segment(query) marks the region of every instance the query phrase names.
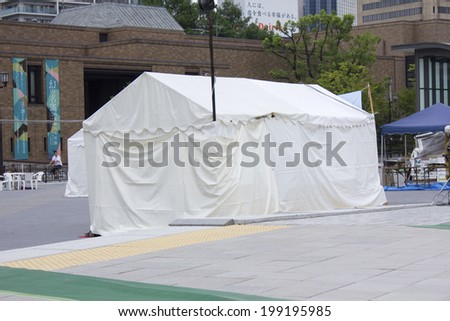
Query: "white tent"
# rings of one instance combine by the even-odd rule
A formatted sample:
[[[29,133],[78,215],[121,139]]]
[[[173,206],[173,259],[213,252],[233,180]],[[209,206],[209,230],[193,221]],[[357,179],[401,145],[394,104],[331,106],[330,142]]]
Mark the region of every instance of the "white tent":
[[[350,93],[340,94],[339,96],[351,104],[361,109],[362,109],[362,90],[358,90],[360,91],[348,92]]]
[[[178,218],[264,216],[279,212],[303,211],[376,206],[384,204],[386,199],[379,180],[374,116],[360,110],[319,86],[282,83],[236,78],[217,78],[215,88],[216,93],[217,121],[212,123],[210,77],[149,73],[144,73],[83,123],[88,179],[91,231],[100,235],[167,224]]]
[[[84,131],[80,130],[69,138],[67,142],[68,152],[68,180],[66,185],[65,196],[68,197],[88,197],[87,176],[86,161],[85,157],[83,132]]]

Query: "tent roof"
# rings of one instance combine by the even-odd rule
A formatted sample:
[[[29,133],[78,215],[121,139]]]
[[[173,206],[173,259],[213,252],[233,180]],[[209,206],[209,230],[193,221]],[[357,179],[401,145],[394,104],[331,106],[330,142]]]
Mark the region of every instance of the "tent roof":
[[[83,129],[81,129],[77,131],[77,132],[67,139],[68,145],[70,144],[72,146],[84,146],[84,138]]]
[[[193,126],[199,128],[212,122],[211,80],[209,77],[180,75],[145,72],[83,123],[84,130],[92,132],[103,131],[123,131],[132,129],[137,132],[144,130],[155,131],[159,129],[169,131],[176,127],[182,129]],[[317,85],[294,84],[239,78],[231,78],[217,77],[215,87],[217,121],[227,122],[244,122],[267,115],[274,114],[287,119],[333,127],[338,126],[354,126],[373,122],[373,115],[363,111],[321,87]]]
[[[411,134],[440,131],[444,131],[445,126],[450,125],[450,107],[440,103],[438,103],[416,113],[394,122],[385,125],[381,127],[382,131],[382,134],[404,134],[408,133]]]

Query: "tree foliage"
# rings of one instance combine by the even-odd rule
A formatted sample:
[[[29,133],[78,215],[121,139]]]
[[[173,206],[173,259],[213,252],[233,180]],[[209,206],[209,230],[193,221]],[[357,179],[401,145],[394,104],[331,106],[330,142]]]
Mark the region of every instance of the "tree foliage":
[[[404,88],[398,91],[395,96],[395,100],[389,103],[387,85],[382,87],[382,93],[385,95],[378,95],[382,99],[377,106],[377,122],[380,126],[403,118],[412,114],[416,112],[415,99],[416,101],[415,88]],[[385,83],[389,83],[386,80]]]
[[[342,62],[337,66],[330,70],[325,70],[320,74],[316,80],[319,85],[332,91],[336,94],[342,94],[354,91],[360,90],[367,86],[368,80],[370,77],[369,73],[368,68],[360,65],[355,65],[349,62]]]
[[[369,33],[365,33],[355,36],[350,34],[354,19],[353,15],[345,15],[341,18],[334,13],[328,14],[322,10],[320,14],[304,16],[295,21],[289,21],[282,26],[278,23],[277,27],[281,34],[268,38],[263,41],[264,48],[287,62],[288,69],[274,70],[270,73],[276,78],[283,78],[287,80],[308,83],[312,82],[320,84],[334,92],[347,92],[357,88],[364,88],[370,79],[369,67],[376,61],[375,51],[379,38]]]
[[[219,29],[217,36],[236,38],[240,38],[243,31],[248,25],[251,17],[244,18],[242,15],[242,10],[231,2],[226,0],[217,10],[215,22]]]
[[[199,7],[197,3],[193,3],[189,0],[142,0],[142,5],[156,6],[165,7],[174,17],[177,21],[183,28],[187,32],[193,30],[197,28],[200,11]]]
[[[394,101],[389,102],[389,91],[388,89],[389,79],[387,78],[372,87],[372,95],[374,100],[376,128],[378,133],[382,132],[380,127],[386,124],[403,118],[416,112],[416,97],[415,88],[405,88],[401,89],[396,93],[394,93]],[[385,139],[388,146],[387,148],[392,152],[403,154],[404,152],[404,139],[407,139],[408,153],[414,146],[414,140],[412,135],[392,135],[388,135]],[[381,145],[380,135],[377,136],[379,152],[381,149]],[[363,104],[369,104],[365,95],[363,100]]]
[[[266,29],[262,30],[254,23],[250,23],[250,17],[244,17],[241,8],[230,1],[226,1],[212,13],[214,29],[213,31],[215,36],[222,37],[256,39],[261,40],[272,37],[272,33]],[[205,14],[202,13],[197,2],[188,0],[142,0],[143,5],[160,6],[164,7],[169,11],[188,34],[204,33],[208,33],[208,20]]]

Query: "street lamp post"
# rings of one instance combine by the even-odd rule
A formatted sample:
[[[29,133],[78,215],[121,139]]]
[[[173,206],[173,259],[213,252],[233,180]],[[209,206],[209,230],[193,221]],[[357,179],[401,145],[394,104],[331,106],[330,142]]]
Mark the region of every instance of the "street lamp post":
[[[216,7],[214,0],[198,0],[199,8],[200,6],[201,11],[207,14],[208,21],[209,37],[210,60],[211,78],[212,100],[212,105],[213,121],[216,121],[216,117],[215,94],[215,70],[214,66],[213,43],[213,25],[212,12]]]
[[[0,174],[3,174],[4,172],[3,159],[3,139],[2,134],[3,128],[2,124],[3,120],[2,119],[2,114],[0,109]],[[5,88],[9,82],[9,76],[8,72],[1,72],[0,75],[2,86],[1,84],[0,88]]]
[[[392,85],[393,81],[392,78],[389,78],[388,91],[388,123],[391,123],[392,121],[392,108],[393,98]],[[392,144],[391,139],[389,135],[388,155],[388,158],[390,158],[392,153],[391,142]]]
[[[392,120],[391,113],[392,106],[393,100],[392,83],[393,82],[391,77],[389,80],[388,90],[389,98],[388,96],[389,102],[389,113],[388,117],[389,117],[388,121],[390,124]]]

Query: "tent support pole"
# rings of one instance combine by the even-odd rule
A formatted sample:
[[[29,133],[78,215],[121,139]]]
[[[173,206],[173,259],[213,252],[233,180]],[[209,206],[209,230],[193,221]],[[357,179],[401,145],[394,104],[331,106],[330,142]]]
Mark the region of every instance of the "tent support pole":
[[[405,163],[406,165],[407,153],[407,137],[405,133],[404,136],[404,157]]]
[[[215,92],[215,70],[214,63],[213,42],[213,36],[212,34],[213,30],[213,26],[212,11],[208,11],[207,16],[208,16],[209,36],[210,61],[211,74],[212,104],[212,113],[213,121],[216,121],[216,111]]]
[[[382,133],[381,138],[381,182],[382,186],[385,186],[385,181],[384,164],[384,136]]]

